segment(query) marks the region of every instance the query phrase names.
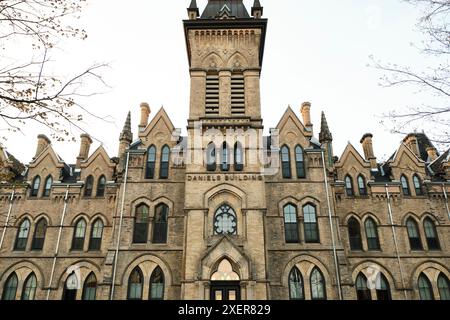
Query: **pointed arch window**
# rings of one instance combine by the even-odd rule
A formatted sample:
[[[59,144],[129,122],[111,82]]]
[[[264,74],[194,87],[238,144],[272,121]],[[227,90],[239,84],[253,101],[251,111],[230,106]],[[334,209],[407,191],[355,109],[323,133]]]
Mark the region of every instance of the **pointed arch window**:
[[[291,170],[290,151],[288,147],[287,146],[283,146],[281,149],[281,158],[282,172],[282,176],[284,179],[288,179],[292,178]]]
[[[162,149],[161,157],[160,172],[160,179],[167,179],[169,176],[169,166],[170,154],[170,150],[169,146],[165,145]]]
[[[49,197],[51,192],[51,188],[53,183],[53,179],[52,176],[48,176],[46,179],[44,188],[43,197]]]
[[[149,214],[149,208],[146,204],[141,204],[137,206],[136,211],[134,222],[133,244],[134,243],[147,243],[148,234]]]
[[[304,152],[303,148],[299,145],[297,145],[295,149],[296,163],[297,178],[301,179],[306,177],[305,165],[304,156]]]
[[[425,193],[423,193],[422,183],[420,178],[416,173],[413,177],[413,182],[416,195],[417,196],[421,196]]]
[[[299,234],[297,218],[297,207],[291,204],[287,204],[283,209],[284,213],[285,235],[285,239],[286,243],[298,243],[299,241]]]
[[[104,175],[102,175],[99,179],[98,181],[97,190],[96,196],[99,197],[104,197],[105,195],[106,183],[106,179]]]
[[[146,175],[146,179],[154,179],[155,174],[156,160],[156,147],[152,145],[148,149],[147,156]]]
[[[156,207],[155,211],[155,215],[153,227],[153,243],[160,244],[167,243],[168,223],[169,207],[165,204],[160,204]]]
[[[48,224],[46,219],[45,218],[41,218],[37,223],[35,227],[33,239],[32,244],[32,250],[34,250],[38,251],[43,249],[46,233]]]
[[[402,175],[400,180],[401,182],[403,194],[405,196],[410,196],[411,194],[411,193],[408,180],[406,177],[407,176]]]
[[[226,142],[225,141],[222,145],[221,156],[221,171],[229,171],[229,162],[230,164],[229,157],[229,151],[228,146]]]
[[[442,273],[441,273],[438,278],[438,288],[441,300],[446,300],[446,301],[450,300],[450,284],[448,278]]]
[[[420,300],[434,300],[434,296],[432,287],[431,283],[426,275],[422,273],[419,277],[418,282]]]
[[[380,250],[380,244],[378,232],[378,228],[376,223],[372,218],[368,218],[365,222],[365,228],[367,240],[368,248],[370,250]]]
[[[371,292],[369,288],[368,287],[368,281],[366,277],[363,273],[359,273],[356,280],[356,286],[357,296],[358,300],[372,300]]]
[[[235,146],[234,147],[234,165],[235,171],[241,171],[243,170],[244,162],[244,156],[242,146],[240,142],[236,142]]]
[[[214,219],[214,235],[237,235],[237,219],[235,211],[227,204],[222,204],[216,212]]]
[[[350,248],[352,250],[358,251],[362,250],[362,244],[361,231],[360,224],[356,218],[352,217],[348,220],[348,232],[349,236]]]
[[[319,234],[316,207],[311,204],[308,204],[303,207],[304,223],[305,242],[308,243],[320,243]]]
[[[164,274],[161,268],[158,266],[153,272],[150,279],[150,290],[149,299],[152,300],[162,300],[164,299],[164,295],[165,279]]]
[[[67,301],[73,301],[77,299],[77,295],[79,286],[79,280],[76,273],[73,271],[67,278],[64,285],[63,292],[62,300]]]
[[[216,147],[214,143],[212,141],[208,146],[206,151],[206,155],[207,171],[213,172],[216,171],[217,162],[216,159]]]
[[[28,237],[30,229],[30,220],[26,217],[21,223],[18,229],[14,249],[16,251],[25,251],[28,239]]]
[[[132,272],[129,277],[128,282],[128,290],[127,299],[130,300],[142,300],[143,284],[143,275],[141,269],[137,266]]]
[[[34,273],[31,273],[26,279],[24,283],[22,291],[21,300],[35,300],[35,297],[37,285],[37,281],[36,277]]]
[[[366,196],[367,194],[367,189],[366,182],[365,178],[361,175],[359,175],[358,178],[358,183],[359,195],[362,196]]]
[[[97,219],[96,219],[92,226],[91,233],[91,235],[89,245],[89,250],[92,251],[98,251],[101,249],[101,245],[104,226],[103,221],[99,218]]]
[[[33,180],[30,195],[32,197],[37,197],[39,192],[41,179],[40,176],[36,176]]]
[[[5,283],[2,296],[2,300],[15,300],[16,298],[18,284],[18,280],[17,276],[15,272],[13,272],[7,279]]]
[[[346,195],[350,197],[354,196],[353,179],[349,176],[347,175],[345,178],[345,185]]]
[[[75,225],[72,243],[72,250],[75,251],[82,251],[84,246],[85,237],[86,229],[86,221],[82,218],[80,219],[79,219]]]
[[[289,294],[290,300],[303,300],[305,299],[303,278],[298,268],[294,266],[289,275]]]
[[[440,243],[435,224],[428,216],[424,221],[424,228],[428,250],[440,250]]]
[[[312,300],[326,300],[326,291],[325,280],[323,275],[321,271],[316,267],[315,267],[311,273],[310,279],[311,293]]]
[[[96,300],[97,286],[97,279],[94,273],[92,272],[91,272],[86,279],[83,286],[82,300],[87,300],[91,301]]]
[[[389,283],[387,279],[384,275],[383,273],[379,272],[376,279],[376,290],[377,300],[392,300],[390,288]]]
[[[91,175],[89,175],[86,179],[84,192],[84,196],[87,197],[92,197],[94,181],[94,177]]]
[[[411,250],[423,250],[422,242],[421,240],[418,226],[415,220],[411,218],[409,218],[406,223],[407,227],[407,231]]]

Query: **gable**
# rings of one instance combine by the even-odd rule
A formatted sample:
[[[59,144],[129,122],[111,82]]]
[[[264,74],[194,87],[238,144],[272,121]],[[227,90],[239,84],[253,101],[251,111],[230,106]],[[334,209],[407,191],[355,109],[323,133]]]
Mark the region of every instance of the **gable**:
[[[394,159],[392,160],[391,167],[395,168],[400,167],[404,168],[405,166],[413,171],[418,168],[423,168],[425,165],[424,161],[417,158],[417,156],[403,143],[398,150],[396,154]]]
[[[336,166],[339,167],[355,167],[359,166],[361,168],[370,168],[370,162],[366,161],[351,143],[348,143],[348,144],[345,149]]]
[[[38,156],[38,157],[33,160],[29,163],[29,169],[34,168],[40,166],[41,164],[51,162],[55,167],[59,168],[63,168],[64,166],[64,162],[60,158],[55,152],[53,149],[52,145],[48,145]]]
[[[276,127],[279,131],[280,141],[281,144],[285,137],[286,142],[291,142],[288,140],[292,140],[295,138],[303,138],[304,142],[309,141],[307,138],[312,137],[312,132],[307,131],[305,127],[297,116],[289,106]],[[309,142],[304,144],[309,146]]]

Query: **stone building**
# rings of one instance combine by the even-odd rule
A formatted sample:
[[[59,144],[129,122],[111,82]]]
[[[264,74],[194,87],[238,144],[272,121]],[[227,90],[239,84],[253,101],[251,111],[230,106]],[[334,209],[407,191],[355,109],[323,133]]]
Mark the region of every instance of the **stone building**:
[[[361,140],[363,155],[350,143],[339,158],[333,154],[333,137],[323,113],[318,136],[311,121],[311,103],[302,103],[299,116],[289,107],[269,136],[264,136],[260,97],[260,80],[267,24],[260,1],[256,0],[249,14],[241,0],[210,0],[201,15],[196,1],[192,0],[184,25],[191,80],[190,109],[186,135],[182,137],[162,108],[152,118],[149,104],[141,104],[137,138],[133,137],[130,112],[119,138],[118,157],[110,157],[102,146],[93,151],[90,136],[82,134],[79,154],[74,164],[69,164],[59,157],[47,136],[39,135],[35,157],[26,166],[1,148],[2,175],[11,177],[0,184],[0,290],[3,299],[99,299],[223,299],[227,300],[302,299],[450,299],[450,215],[447,195],[450,191],[449,151],[440,154],[424,134],[409,134],[387,162],[378,162],[372,146],[372,134],[366,134]]]

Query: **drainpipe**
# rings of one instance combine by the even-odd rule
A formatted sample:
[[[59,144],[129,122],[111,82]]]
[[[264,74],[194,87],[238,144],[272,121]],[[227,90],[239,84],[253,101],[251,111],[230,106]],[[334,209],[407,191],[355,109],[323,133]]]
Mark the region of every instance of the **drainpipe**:
[[[71,185],[67,185],[67,187],[64,200],[64,208],[62,214],[60,223],[59,230],[56,247],[55,249],[53,263],[51,271],[51,274],[48,287],[46,300],[49,300],[51,289],[51,287],[53,280],[56,264],[59,251],[61,237],[64,223],[65,216],[67,211],[68,197],[70,186]]]
[[[129,151],[127,151],[126,166],[124,181],[124,185],[122,197],[121,208],[119,224],[118,234],[116,242],[116,248],[115,252],[113,270],[112,281],[110,297],[110,300],[113,300],[115,288],[115,284],[117,267],[118,258],[122,228],[123,221],[124,209],[126,191],[128,175],[129,157]]]
[[[339,268],[338,261],[336,246],[334,230],[334,226],[332,216],[330,197],[325,163],[324,151],[322,150],[321,152],[322,158],[324,177],[325,186],[327,199],[328,211],[330,227],[330,231],[331,231],[333,251],[335,268],[337,282],[339,295],[339,299],[343,301],[342,289],[341,285]]]
[[[402,265],[400,257],[398,243],[393,218],[392,209],[390,201],[390,195],[388,187],[388,184],[386,184],[385,187],[387,197],[387,201],[389,216],[390,221],[392,229],[394,241],[394,243],[396,251],[397,260],[399,265],[401,277],[402,285],[404,289],[404,292],[405,300],[408,300],[408,295],[405,286],[404,274]]]
[[[450,219],[450,213],[448,201],[448,196],[445,188],[445,184],[442,184],[443,193],[444,193],[445,202],[446,210],[448,215],[449,221]]]
[[[15,186],[11,194],[9,201],[10,202],[8,211],[7,215],[6,220],[2,234],[0,242],[0,250],[1,250],[4,240],[6,232],[9,222],[10,217],[12,212],[13,205],[15,193]]]

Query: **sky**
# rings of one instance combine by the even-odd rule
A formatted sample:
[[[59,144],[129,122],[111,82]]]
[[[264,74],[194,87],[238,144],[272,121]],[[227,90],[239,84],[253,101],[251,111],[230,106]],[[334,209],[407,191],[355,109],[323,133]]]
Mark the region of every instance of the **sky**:
[[[380,160],[388,158],[399,146],[402,136],[390,133],[388,128],[380,123],[383,114],[422,103],[427,97],[409,88],[387,88],[379,86],[380,71],[370,66],[372,56],[382,61],[414,66],[426,64],[425,58],[410,44],[422,40],[416,26],[420,13],[416,7],[394,0],[261,0],[264,10],[264,17],[269,20],[261,80],[262,115],[266,132],[275,127],[289,105],[300,116],[301,102],[311,101],[315,137],[319,133],[321,112],[325,111],[334,139],[334,154],[340,156],[349,141],[361,151],[359,140],[365,133],[372,132],[375,153]],[[130,0],[126,1],[94,0],[85,7],[79,22],[89,33],[85,41],[62,40],[50,55],[57,73],[64,75],[75,74],[96,62],[110,64],[102,73],[110,88],[99,89],[103,93],[84,100],[84,105],[97,115],[111,117],[109,122],[90,118],[84,125],[96,140],[91,153],[102,143],[111,157],[117,156],[119,135],[128,112],[132,112],[133,133],[136,139],[140,112],[140,102],[149,102],[153,117],[162,105],[176,127],[186,133],[189,104],[189,74],[182,20],[187,18],[186,9],[191,0],[156,1],[152,0]],[[22,134],[10,134],[5,144],[7,150],[27,164],[35,154],[37,133],[50,134],[45,128],[29,125]],[[53,143],[56,152],[68,163],[74,163],[79,149],[78,142]],[[197,0],[201,12],[208,1]],[[249,11],[254,0],[244,1]]]

